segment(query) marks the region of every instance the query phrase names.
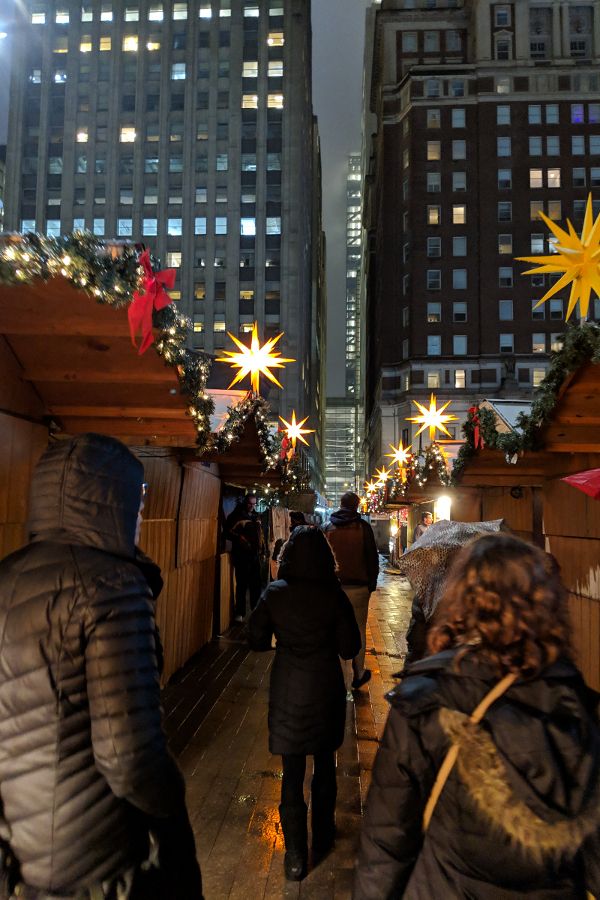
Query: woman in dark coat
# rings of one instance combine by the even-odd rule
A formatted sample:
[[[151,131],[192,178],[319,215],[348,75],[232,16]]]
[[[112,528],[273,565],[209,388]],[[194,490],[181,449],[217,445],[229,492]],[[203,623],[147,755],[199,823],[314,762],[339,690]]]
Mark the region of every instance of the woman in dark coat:
[[[430,900],[436,898],[584,900],[587,890],[600,897],[600,734],[596,709],[598,698],[586,685],[570,657],[567,598],[551,556],[513,536],[497,534],[479,538],[461,552],[452,569],[428,644],[434,655],[409,667],[402,683],[387,695],[392,705],[374,767],[355,878],[353,900]],[[437,775],[451,746],[459,753],[432,813],[429,826],[424,835],[424,812]],[[477,724],[467,720],[494,685],[505,688]]]
[[[303,791],[307,755],[314,756],[314,769],[311,789],[313,856],[323,856],[334,843],[336,793],[335,752],[343,742],[346,704],[344,679],[339,658],[351,659],[359,652],[361,641],[353,610],[335,575],[335,558],[321,530],[307,526],[298,526],[282,549],[278,578],[268,586],[249,620],[249,642],[253,650],[271,650],[273,633],[277,642],[271,676],[269,706],[269,747],[272,754],[282,755],[283,773],[280,813],[286,848],[285,873],[289,880],[300,880],[306,874],[307,854],[307,811]]]

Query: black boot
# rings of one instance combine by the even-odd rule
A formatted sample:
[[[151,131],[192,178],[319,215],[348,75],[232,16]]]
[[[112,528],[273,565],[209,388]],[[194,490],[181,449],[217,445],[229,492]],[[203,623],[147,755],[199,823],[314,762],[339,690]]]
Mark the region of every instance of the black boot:
[[[335,842],[335,811],[337,791],[337,786],[334,775],[333,780],[321,780],[313,777],[311,788],[311,803],[312,843],[313,855],[315,862],[323,858],[332,848]]]
[[[279,805],[279,811],[283,832],[286,851],[284,861],[285,879],[292,881],[300,881],[306,876],[308,851],[307,822],[307,808],[305,803],[299,805]]]

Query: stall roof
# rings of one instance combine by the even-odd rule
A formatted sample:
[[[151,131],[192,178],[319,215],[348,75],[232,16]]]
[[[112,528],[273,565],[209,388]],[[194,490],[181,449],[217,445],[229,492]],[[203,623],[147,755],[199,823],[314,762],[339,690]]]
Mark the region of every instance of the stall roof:
[[[501,399],[484,399],[480,404],[480,408],[490,409],[507,429],[517,432],[521,430],[517,424],[520,414],[528,415],[531,411],[532,401]]]
[[[0,330],[20,368],[22,380],[32,386],[40,398],[47,416],[56,422],[65,433],[71,434],[92,431],[109,434],[134,445],[195,446],[197,433],[194,423],[186,413],[188,403],[180,391],[176,369],[166,365],[151,348],[140,357],[132,347],[126,309],[97,303],[58,275],[48,281],[38,280],[18,286],[0,285]]]

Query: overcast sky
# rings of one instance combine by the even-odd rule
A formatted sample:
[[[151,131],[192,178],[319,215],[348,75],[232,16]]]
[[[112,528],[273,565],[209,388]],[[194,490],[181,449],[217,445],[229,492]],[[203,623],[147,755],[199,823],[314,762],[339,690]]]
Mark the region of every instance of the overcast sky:
[[[345,179],[348,154],[360,149],[360,132],[364,19],[368,0],[312,0],[313,26],[314,108],[319,120],[323,166],[324,223],[327,239],[328,271],[328,374],[327,395],[343,394],[344,384],[343,346],[344,340],[345,270]],[[8,62],[11,37],[0,42],[0,144],[6,141],[6,109],[8,94]],[[7,23],[14,0],[0,0],[0,32]]]

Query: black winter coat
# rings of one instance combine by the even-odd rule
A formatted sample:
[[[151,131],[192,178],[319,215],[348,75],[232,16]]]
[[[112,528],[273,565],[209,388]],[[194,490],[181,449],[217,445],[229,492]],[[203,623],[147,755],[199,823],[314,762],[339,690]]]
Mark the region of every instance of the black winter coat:
[[[526,896],[540,900],[585,900],[586,889],[600,896],[600,733],[595,710],[597,696],[587,689],[577,669],[568,662],[557,662],[532,681],[518,681],[491,707],[480,726],[464,728],[465,719],[498,680],[489,670],[464,661],[460,674],[450,670],[454,652],[447,651],[412,665],[402,683],[387,694],[392,706],[374,766],[354,884],[353,900],[420,900],[468,898],[475,900],[518,900]],[[422,817],[431,789],[451,741],[460,744],[458,759],[438,801],[425,840],[422,835]]]
[[[141,567],[149,567],[146,559],[136,564],[134,538],[143,477],[142,465],[117,441],[92,434],[66,442],[57,442],[49,448],[35,472],[32,487],[29,544],[0,562],[0,791],[5,821],[3,831],[19,861],[24,882],[42,893],[72,894],[96,882],[111,879],[147,857],[149,827],[168,834],[168,823],[181,822],[188,839],[191,834],[185,811],[183,780],[167,749],[162,729],[155,647],[154,599]]]
[[[312,754],[335,750],[343,743],[346,703],[344,679],[339,658],[352,659],[360,650],[361,640],[353,609],[346,595],[335,580],[330,584],[301,577],[310,568],[299,566],[295,573],[287,565],[283,570],[287,580],[280,579],[269,584],[249,620],[249,643],[253,650],[270,650],[273,633],[277,641],[274,662],[271,673],[269,703],[269,747],[272,754]]]

